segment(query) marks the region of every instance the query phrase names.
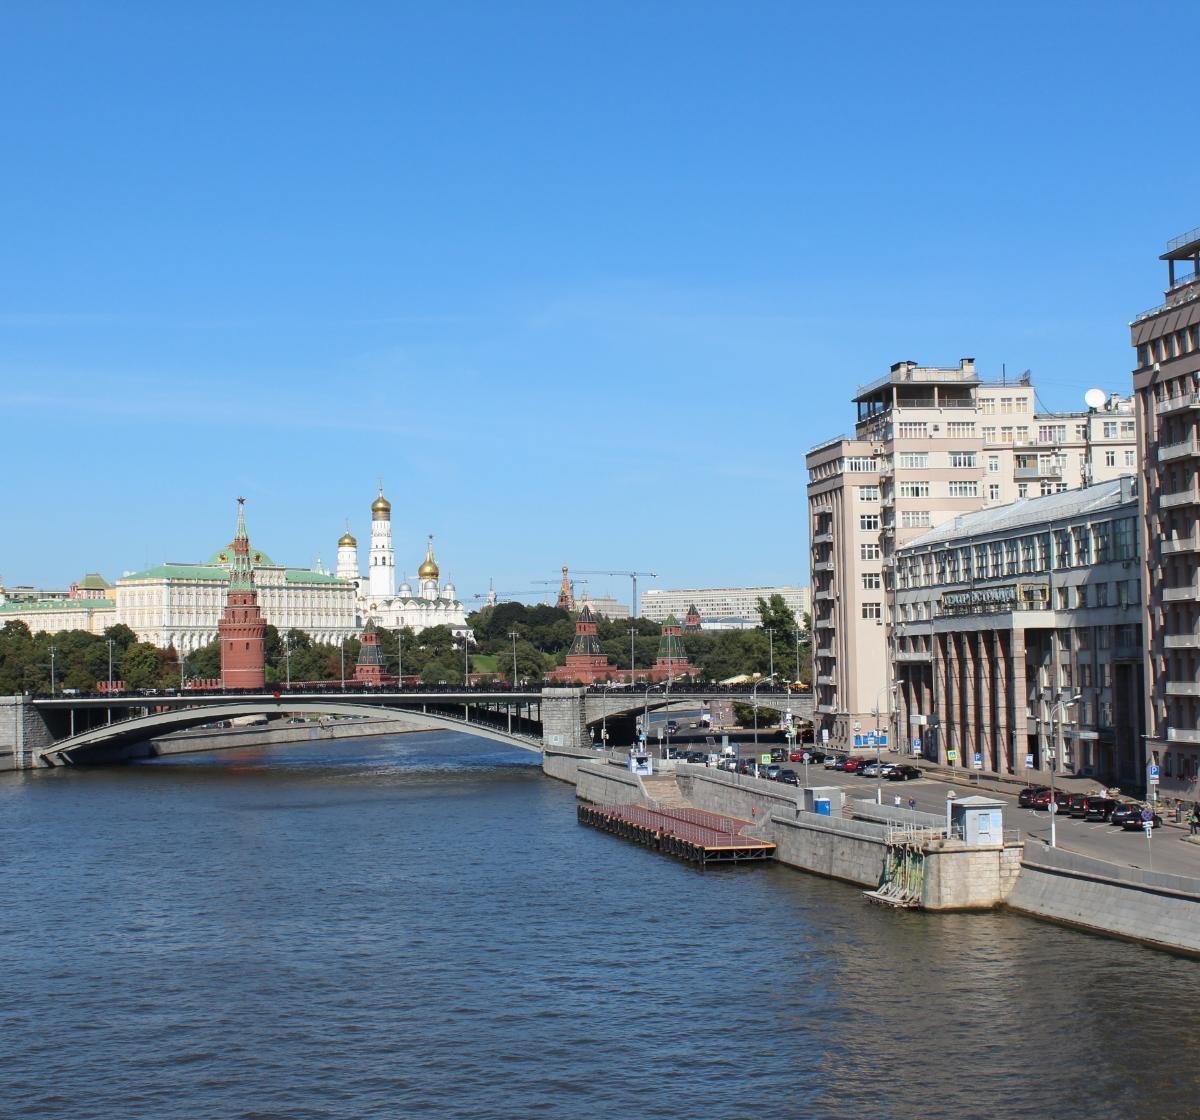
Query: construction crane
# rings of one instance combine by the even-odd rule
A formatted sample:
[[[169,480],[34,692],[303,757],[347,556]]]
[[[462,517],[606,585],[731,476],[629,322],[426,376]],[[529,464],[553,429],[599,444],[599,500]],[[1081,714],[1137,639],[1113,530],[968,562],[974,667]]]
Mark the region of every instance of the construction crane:
[[[638,618],[638,603],[637,582],[639,576],[644,577],[657,578],[657,573],[652,572],[632,571],[625,570],[617,571],[593,570],[579,570],[581,574],[592,575],[625,576],[632,579],[632,589],[631,618]]]

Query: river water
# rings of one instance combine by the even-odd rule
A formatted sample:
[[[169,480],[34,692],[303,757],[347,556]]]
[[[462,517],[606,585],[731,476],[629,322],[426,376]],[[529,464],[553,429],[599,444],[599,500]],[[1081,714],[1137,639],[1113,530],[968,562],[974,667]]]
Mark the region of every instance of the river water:
[[[542,777],[535,757],[449,733],[225,752],[96,771],[60,770],[0,778],[0,848],[5,899],[0,934],[0,1117],[94,1118],[625,1117],[770,1118],[1183,1117],[1200,1115],[1198,963],[1004,914],[935,916],[881,910],[852,888],[780,867],[695,869],[576,825],[573,789]]]

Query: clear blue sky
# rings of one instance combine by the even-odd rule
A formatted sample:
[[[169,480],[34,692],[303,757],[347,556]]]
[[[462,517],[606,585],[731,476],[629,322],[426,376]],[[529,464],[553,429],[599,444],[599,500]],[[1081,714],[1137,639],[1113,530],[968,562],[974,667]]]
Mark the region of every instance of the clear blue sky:
[[[560,567],[654,569],[661,587],[807,579],[803,450],[852,426],[851,393],[900,358],[944,365],[974,355],[986,377],[1030,369],[1048,407],[1077,407],[1087,386],[1129,391],[1128,319],[1161,299],[1163,242],[1200,222],[1196,151],[1178,97],[1188,78],[1166,64],[1180,8],[1149,4],[805,5],[796,3],[9,4],[0,21],[0,92],[6,105],[0,267],[0,373],[5,482],[0,579],[59,586],[93,568],[112,578],[153,561],[202,559],[229,539],[242,493],[254,544],[291,564],[332,563],[345,516],[365,547],[377,475],[392,501],[400,567],[415,572],[429,531],[460,594],[526,588]],[[598,578],[588,590],[628,596],[628,580]]]

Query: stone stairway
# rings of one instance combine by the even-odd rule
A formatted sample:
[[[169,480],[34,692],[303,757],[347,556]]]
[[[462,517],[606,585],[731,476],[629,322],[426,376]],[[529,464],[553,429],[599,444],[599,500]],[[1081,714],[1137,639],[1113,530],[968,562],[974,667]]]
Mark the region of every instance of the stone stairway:
[[[654,807],[662,809],[677,808],[691,808],[691,804],[680,790],[673,775],[659,775],[640,778],[643,790],[650,799]]]

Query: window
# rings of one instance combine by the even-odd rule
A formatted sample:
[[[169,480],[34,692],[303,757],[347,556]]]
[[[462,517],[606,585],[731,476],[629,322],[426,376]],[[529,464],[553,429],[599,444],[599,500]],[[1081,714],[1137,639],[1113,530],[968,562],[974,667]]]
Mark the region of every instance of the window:
[[[901,497],[908,498],[926,498],[930,496],[930,484],[926,481],[919,482],[901,482],[899,485],[899,493]]]
[[[1024,498],[1028,497],[1028,486],[1025,482],[1018,485],[1018,498]]]
[[[1052,443],[1061,442],[1066,439],[1066,424],[1043,424],[1039,426],[1038,439],[1039,443]]]
[[[873,472],[877,469],[876,460],[872,457],[857,456],[853,457],[848,457],[845,461],[845,469],[847,472],[858,473]]]
[[[880,498],[880,490],[878,485],[867,485],[858,487],[858,496],[860,501],[867,502],[877,502]]]
[[[881,551],[879,543],[864,543],[860,545],[860,559],[865,560],[879,560],[881,557]]]
[[[969,438],[974,436],[975,432],[975,424],[972,422],[949,422],[947,425],[947,435],[951,438]]]
[[[882,619],[882,605],[878,602],[864,602],[861,607],[861,617],[865,620],[873,620],[878,621]]]
[[[1116,421],[1107,421],[1103,423],[1102,432],[1104,438],[1109,439],[1113,439],[1117,438],[1118,430],[1118,426]]]
[[[1003,414],[1011,414],[1014,410],[1014,398],[1010,397],[1002,397],[1000,400],[1000,412]]]
[[[993,426],[988,426],[984,425],[982,429],[982,437],[985,443],[993,444],[997,442],[996,437],[996,428]]]
[[[1124,465],[1127,467],[1132,467],[1136,466],[1136,453],[1134,449],[1129,449],[1124,452]]]
[[[917,527],[927,527],[931,526],[931,515],[929,511],[920,511],[904,510],[901,514],[901,521],[902,527],[910,528]]]
[[[1136,520],[1132,518],[1124,518],[1114,523],[1114,559],[1121,560],[1126,560],[1135,558],[1137,554],[1136,543]]]
[[[950,457],[950,464],[952,468],[963,469],[972,469],[977,467],[977,455],[973,452],[953,452]]]
[[[1102,607],[1107,606],[1109,599],[1107,582],[1100,582],[1095,585],[1096,607]]]
[[[902,452],[899,456],[899,467],[903,469],[918,469],[923,470],[928,468],[928,453]]]
[[[1116,450],[1107,450],[1105,453],[1105,465],[1108,467],[1116,467]]]
[[[1120,425],[1120,429],[1122,437],[1133,437],[1136,433],[1136,425],[1134,421],[1121,421]]]
[[[949,483],[949,496],[953,498],[958,497],[979,497],[979,483],[975,481],[970,481],[954,480]]]
[[[1000,473],[1000,457],[997,455],[988,455],[987,469],[988,473],[995,474]]]
[[[923,439],[928,438],[928,425],[924,422],[900,422],[898,425],[898,438],[905,439]]]
[[[1024,443],[1028,442],[1029,438],[1029,430],[1027,426],[1018,426],[1015,430],[1015,437],[1017,442]]]
[[[873,590],[880,589],[882,585],[882,578],[880,573],[864,573],[861,578],[862,586],[863,590]]]
[[[1000,429],[1000,442],[1006,444],[1012,444],[1014,440],[1014,430],[1012,426],[1002,426]]]
[[[980,410],[983,415],[994,415],[996,410],[996,402],[995,398],[985,397],[980,400]]]
[[[998,501],[1000,498],[1000,485],[993,483],[988,485],[988,501]]]
[[[862,514],[859,519],[859,526],[861,531],[878,531],[880,527],[880,516],[877,514]]]
[[[1138,368],[1144,368],[1150,364],[1150,347],[1146,344],[1142,344],[1137,347]]]

